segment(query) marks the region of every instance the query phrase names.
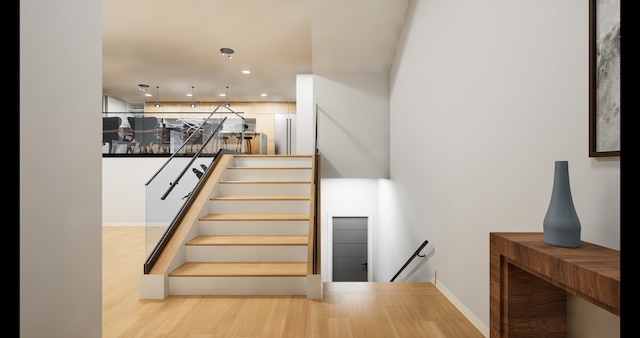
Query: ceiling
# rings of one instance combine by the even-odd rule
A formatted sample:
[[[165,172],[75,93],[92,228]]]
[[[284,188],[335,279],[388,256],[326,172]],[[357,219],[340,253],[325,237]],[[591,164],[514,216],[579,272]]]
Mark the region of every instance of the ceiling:
[[[227,101],[232,102],[279,101],[296,101],[296,74],[389,74],[401,28],[404,21],[409,0],[183,0],[179,1],[159,0],[103,0],[103,73],[103,94],[128,102],[131,108],[142,108],[145,101],[173,101],[192,102],[188,94],[194,93],[193,101]],[[235,51],[230,59],[221,55],[220,48],[230,48]],[[145,97],[137,84],[146,84],[151,97]],[[246,69],[252,71],[247,76],[241,72]],[[228,92],[228,99],[219,96]]]

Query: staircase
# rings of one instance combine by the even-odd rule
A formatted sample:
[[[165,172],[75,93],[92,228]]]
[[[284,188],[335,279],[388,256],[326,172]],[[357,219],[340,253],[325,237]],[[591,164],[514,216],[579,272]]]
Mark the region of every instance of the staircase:
[[[313,275],[311,262],[313,238],[313,176],[313,157],[304,155],[228,155],[233,156],[221,173],[208,198],[191,229],[184,239],[184,244],[177,252],[184,255],[183,261],[175,268],[168,270],[168,295],[290,295],[309,295],[310,284],[322,284],[317,274],[311,283],[308,275]]]

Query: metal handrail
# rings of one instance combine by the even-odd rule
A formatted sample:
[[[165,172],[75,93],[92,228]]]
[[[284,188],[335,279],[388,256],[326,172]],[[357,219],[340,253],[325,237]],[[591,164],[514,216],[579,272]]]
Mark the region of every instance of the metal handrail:
[[[407,261],[401,268],[394,276],[389,282],[393,282],[396,278],[410,263],[416,256],[421,257],[425,257],[425,255],[421,255],[419,254],[422,249],[428,244],[428,240],[425,240],[420,246],[411,256]]]
[[[314,200],[313,229],[314,227],[313,236],[313,252],[312,250],[313,258],[313,265],[312,270],[314,274],[318,274],[320,269],[318,265],[318,218],[319,196],[318,182],[319,178],[319,151],[317,147],[317,115],[318,105],[316,102],[315,115],[315,131],[314,148],[315,152],[314,161],[315,159],[314,168]]]
[[[154,174],[146,183],[145,186],[148,186],[155,178],[168,164],[172,160],[190,141],[197,133],[191,133],[188,137],[180,146]],[[198,130],[202,129],[203,125],[207,123],[210,120],[214,113],[216,113],[220,107],[223,107],[242,119],[244,122],[245,118],[225,105],[221,103],[216,106],[216,107],[207,118],[203,120],[203,122],[198,125],[195,129]],[[225,117],[218,126],[218,128],[211,134],[214,135],[218,131],[219,127],[223,124],[227,117]],[[194,157],[198,156],[196,154]]]
[[[145,184],[145,186],[148,186],[155,178],[168,164],[186,145],[196,133],[191,133],[189,136],[181,145],[165,162],[152,176]],[[199,125],[198,126],[196,130],[197,130],[201,129],[204,124],[210,119],[217,110],[220,105],[218,105],[206,119]],[[220,127],[224,121],[224,120],[219,124]],[[226,116],[225,119],[226,121]]]
[[[148,274],[159,258],[160,255],[177,229],[179,223],[189,209],[193,202],[193,199],[189,198],[185,204],[181,208],[165,232],[156,244],[152,252],[148,256],[143,267],[144,274]],[[220,150],[213,160],[213,162],[203,176],[199,181],[193,191],[199,190],[201,185],[206,182],[207,178],[219,162],[222,154],[228,153],[228,150]]]
[[[161,196],[160,200],[165,200],[169,193],[173,190],[180,180],[184,175],[195,160],[202,152],[206,146],[215,135],[221,127],[222,123],[221,122],[214,131],[207,139],[203,144],[203,145],[194,155],[180,173],[179,173],[174,182],[169,182],[169,187],[165,193]],[[223,123],[226,119],[226,116],[222,121]]]
[[[195,160],[202,152],[210,141],[220,129],[228,117],[224,117],[212,134],[211,134],[183,169],[178,175],[175,181],[169,183],[169,187],[166,192],[162,195],[161,200],[165,200],[168,195],[174,188],[178,184],[180,180],[184,175]],[[205,121],[200,124],[196,130],[200,129],[221,106],[227,109],[233,113],[244,121],[245,118],[225,105],[219,104],[218,105]],[[183,143],[176,153],[174,153],[169,160],[187,144],[190,140],[196,133],[192,133]],[[242,137],[244,134],[244,129],[242,128]]]

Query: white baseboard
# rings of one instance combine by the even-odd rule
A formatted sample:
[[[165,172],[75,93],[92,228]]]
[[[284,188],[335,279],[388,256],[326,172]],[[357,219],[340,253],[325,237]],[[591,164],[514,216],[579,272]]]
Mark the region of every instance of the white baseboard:
[[[471,311],[446,288],[439,280],[436,282],[435,278],[432,278],[431,281],[436,287],[440,291],[441,291],[446,298],[468,319],[485,337],[489,337],[490,333],[489,327],[486,325]]]

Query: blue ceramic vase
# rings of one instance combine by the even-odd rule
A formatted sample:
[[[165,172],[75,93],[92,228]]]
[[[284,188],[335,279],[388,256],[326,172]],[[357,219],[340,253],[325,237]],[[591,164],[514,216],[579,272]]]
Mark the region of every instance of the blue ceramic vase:
[[[555,161],[555,171],[551,198],[549,206],[543,222],[544,242],[549,245],[561,247],[574,248],[578,248],[580,245],[581,225],[574,206],[571,194],[568,170],[568,161]]]

